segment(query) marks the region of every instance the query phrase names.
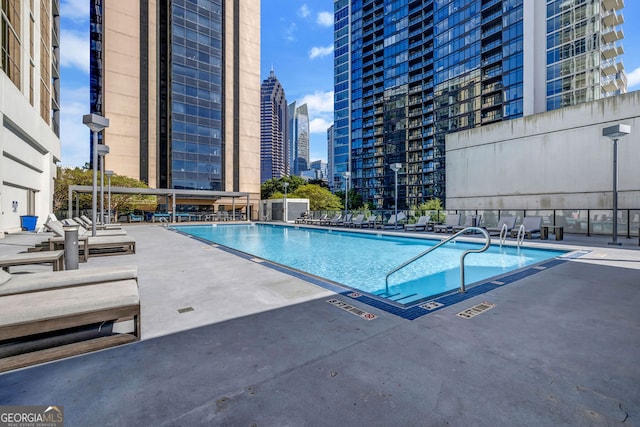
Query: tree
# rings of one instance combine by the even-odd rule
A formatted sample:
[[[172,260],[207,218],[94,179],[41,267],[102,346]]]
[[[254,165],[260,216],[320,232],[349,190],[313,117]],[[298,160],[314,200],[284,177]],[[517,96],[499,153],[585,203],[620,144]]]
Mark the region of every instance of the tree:
[[[273,178],[266,181],[261,185],[261,197],[263,200],[270,199],[274,198],[275,193],[280,192],[278,193],[284,194],[285,189],[284,184],[286,182],[290,183],[287,189],[287,194],[295,192],[297,188],[303,185],[306,185],[307,183],[303,178],[296,176],[286,176],[281,178]]]
[[[93,171],[89,169],[58,167],[57,175],[54,186],[54,211],[68,210],[68,189],[70,185],[74,185],[93,186]],[[155,210],[157,203],[156,196],[144,196],[136,194],[112,194],[111,201],[112,210],[116,212],[116,218],[118,212],[130,212],[136,209]],[[139,188],[149,188],[144,182],[124,176],[114,174],[111,178],[111,186],[116,187]],[[92,207],[92,194],[83,193],[78,196],[78,208],[81,210],[90,210]],[[105,199],[107,190],[105,186]]]
[[[348,206],[347,206],[349,210],[361,209],[364,205],[363,201],[362,196],[353,189],[350,189],[348,193]],[[342,202],[344,206],[345,193],[344,191],[338,191],[334,193]]]
[[[425,202],[421,203],[417,208],[421,215],[430,214],[432,221],[443,222],[445,218],[446,214],[443,212],[443,208],[441,200],[437,198],[435,198]]]
[[[310,206],[310,210],[314,211],[325,210],[337,210],[342,209],[342,204],[341,200],[327,189],[315,184],[306,184],[297,188],[295,192],[290,196],[292,197],[309,199]]]

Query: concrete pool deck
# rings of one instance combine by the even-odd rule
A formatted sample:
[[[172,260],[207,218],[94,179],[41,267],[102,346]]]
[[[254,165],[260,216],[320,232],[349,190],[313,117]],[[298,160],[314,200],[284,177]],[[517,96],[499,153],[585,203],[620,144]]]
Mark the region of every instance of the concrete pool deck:
[[[543,243],[591,250],[586,255],[411,321],[336,294],[302,280],[155,225],[126,225],[126,231],[138,241],[136,255],[92,258],[80,268],[137,264],[142,305],[142,341],[0,375],[0,405],[63,405],[66,425],[96,425],[361,426],[578,425],[583,426],[640,425],[640,250],[637,239],[620,238],[622,248],[607,246],[608,237],[565,235],[564,242],[548,241]],[[48,235],[21,233],[0,239],[0,255],[20,252]],[[333,297],[378,316],[368,321],[325,302]],[[486,300],[496,306],[468,320],[456,314]],[[20,266],[15,271],[39,270],[45,266]],[[189,307],[194,310],[181,313],[177,310]]]

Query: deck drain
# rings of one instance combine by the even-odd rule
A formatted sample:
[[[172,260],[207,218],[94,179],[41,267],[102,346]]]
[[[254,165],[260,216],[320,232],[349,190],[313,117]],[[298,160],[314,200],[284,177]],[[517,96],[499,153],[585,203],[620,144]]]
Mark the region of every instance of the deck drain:
[[[418,306],[426,310],[428,310],[430,311],[440,307],[444,306],[444,304],[434,301],[429,301],[425,303]]]
[[[251,261],[258,263],[264,263],[264,260],[259,258],[251,258]]]
[[[547,268],[543,266],[534,266],[531,268],[538,270],[544,270]]]
[[[192,311],[194,311],[194,308],[190,306],[188,307],[182,308],[177,310],[180,314]]]
[[[467,319],[471,318],[488,310],[496,306],[495,304],[487,302],[483,302],[479,304],[463,311],[457,314],[457,316]]]
[[[495,280],[497,281],[493,281],[490,283],[497,285],[499,285],[500,286],[505,284],[505,282],[499,281]]]
[[[332,299],[325,301],[350,313],[362,318],[366,320],[372,320],[378,317],[375,314],[364,311],[337,299]]]

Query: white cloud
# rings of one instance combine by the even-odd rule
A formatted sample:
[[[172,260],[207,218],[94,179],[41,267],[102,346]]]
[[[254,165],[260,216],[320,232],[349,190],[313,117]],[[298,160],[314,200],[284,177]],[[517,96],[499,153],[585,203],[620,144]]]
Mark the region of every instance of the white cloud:
[[[291,42],[296,40],[296,35],[297,27],[296,23],[290,23],[289,26],[284,28],[284,36],[286,40]]]
[[[637,86],[640,90],[640,67],[639,67],[627,74],[627,86],[629,91],[634,90]]]
[[[311,13],[311,12],[307,4],[303,4],[299,9],[298,11],[298,15],[303,18],[307,18]]]
[[[330,91],[326,92],[317,91],[312,94],[306,95],[299,101],[299,105],[307,104],[310,116],[321,113],[326,113],[328,112],[333,113],[333,105],[334,91]]]
[[[327,130],[331,125],[333,121],[329,122],[323,118],[315,118],[311,120],[310,121],[310,133],[315,133],[326,134]]]
[[[334,50],[334,47],[332,43],[331,45],[324,47],[312,47],[308,54],[310,59],[319,58],[332,54]]]
[[[65,19],[69,19],[76,22],[88,22],[90,17],[90,12],[89,7],[91,2],[84,0],[62,0],[60,5],[61,11],[61,16]]]
[[[62,30],[61,33],[61,47],[60,51],[61,55],[61,65],[64,67],[71,67],[76,68],[88,74],[90,66],[89,45],[89,38],[87,33]]]
[[[61,133],[60,137],[61,141],[62,154],[61,165],[69,167],[82,166],[89,161],[89,153],[90,133],[88,129],[82,122],[82,116],[88,113],[89,105],[89,89],[87,86],[74,89],[68,89],[63,88],[61,92],[61,120],[60,127]]]
[[[334,18],[333,14],[329,12],[323,11],[324,12],[319,12],[317,15],[316,23],[322,26],[326,26],[329,27],[334,25]]]

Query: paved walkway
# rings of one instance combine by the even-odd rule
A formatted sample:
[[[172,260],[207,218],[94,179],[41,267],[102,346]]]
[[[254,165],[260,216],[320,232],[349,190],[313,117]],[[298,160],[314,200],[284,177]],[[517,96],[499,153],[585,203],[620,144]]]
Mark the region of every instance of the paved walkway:
[[[624,239],[625,247],[597,246],[578,242],[567,236],[563,242],[591,248],[591,253],[410,322],[340,295],[336,298],[379,316],[370,322],[325,302],[336,294],[288,275],[154,225],[133,225],[125,228],[137,241],[136,255],[93,258],[79,268],[106,265],[138,265],[142,308],[143,341],[0,375],[0,405],[63,405],[68,425],[354,426],[583,426],[640,425],[640,310],[640,254],[636,239]],[[0,254],[15,253],[47,236],[22,233],[0,239]],[[468,320],[455,315],[485,300],[496,306]],[[194,310],[181,313],[177,310],[189,307]],[[33,270],[48,267],[18,267]]]

